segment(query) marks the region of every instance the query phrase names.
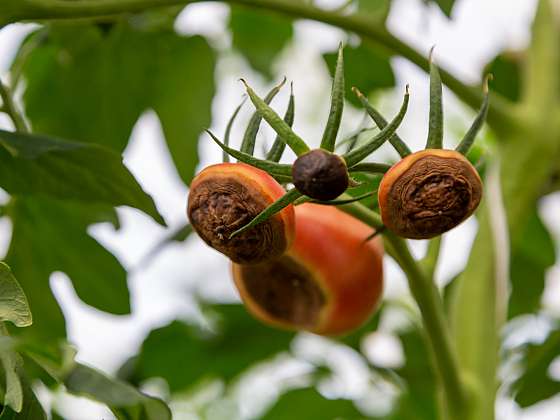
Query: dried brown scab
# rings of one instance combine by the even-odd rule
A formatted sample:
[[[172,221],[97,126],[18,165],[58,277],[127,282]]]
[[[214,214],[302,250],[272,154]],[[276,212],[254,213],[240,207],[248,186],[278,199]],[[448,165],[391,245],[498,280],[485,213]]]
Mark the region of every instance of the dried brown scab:
[[[382,181],[379,191],[379,201],[383,220],[387,227],[400,236],[413,239],[425,239],[437,236],[453,228],[470,216],[479,205],[482,194],[482,184],[476,169],[460,154],[454,151],[429,149],[410,155],[391,168]]]
[[[242,164],[223,164],[208,168],[192,183],[187,212],[194,229],[207,244],[227,256],[233,261],[242,264],[255,264],[282,255],[289,245],[293,235],[293,208],[289,208],[264,222],[232,238],[229,236],[235,231],[247,224],[283,193],[282,188],[264,172],[244,165],[240,166],[240,171],[229,171],[230,167]],[[242,171],[258,171],[256,179],[246,176]],[[267,182],[258,184],[259,179],[265,173]],[[268,188],[269,194],[264,193]],[[276,184],[278,189],[273,188]]]
[[[313,328],[318,322],[319,314],[326,301],[324,294],[310,274],[303,266],[288,256],[284,256],[264,264],[240,266],[241,274],[240,278],[243,283],[243,288],[254,304],[271,316],[284,322],[303,328]]]
[[[321,149],[316,149],[298,157],[294,163],[292,169],[292,176],[294,185],[301,193],[318,200],[331,200],[336,198],[346,190],[349,184],[349,178],[347,168],[343,159],[337,155]]]

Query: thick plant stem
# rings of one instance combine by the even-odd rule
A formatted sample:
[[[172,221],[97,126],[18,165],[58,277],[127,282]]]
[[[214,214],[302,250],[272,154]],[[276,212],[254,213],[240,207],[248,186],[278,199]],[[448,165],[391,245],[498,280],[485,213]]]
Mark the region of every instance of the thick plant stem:
[[[384,234],[386,246],[391,255],[395,259],[407,276],[410,290],[419,307],[429,341],[435,367],[442,385],[447,417],[442,417],[455,420],[466,419],[468,415],[466,393],[462,382],[456,354],[445,317],[443,303],[433,280],[412,256],[405,241],[387,230]],[[382,224],[380,216],[359,203],[352,203],[339,208],[375,228],[380,228]]]
[[[275,11],[292,17],[310,19],[326,23],[355,33],[379,45],[389,51],[406,58],[426,71],[429,71],[429,61],[426,57],[393,35],[382,26],[365,17],[358,15],[347,15],[317,8],[300,1],[282,0],[221,0],[228,3],[243,5],[254,8]],[[91,18],[137,12],[151,8],[199,2],[203,0],[80,0],[76,1],[60,0],[20,0],[20,2],[8,16],[9,21],[53,19],[86,18]],[[469,86],[462,82],[447,71],[440,69],[441,79],[455,94],[472,107],[477,109],[483,100],[480,87]],[[510,104],[502,97],[494,95],[492,99],[492,106],[489,111],[488,122],[497,127],[503,127],[515,121]]]

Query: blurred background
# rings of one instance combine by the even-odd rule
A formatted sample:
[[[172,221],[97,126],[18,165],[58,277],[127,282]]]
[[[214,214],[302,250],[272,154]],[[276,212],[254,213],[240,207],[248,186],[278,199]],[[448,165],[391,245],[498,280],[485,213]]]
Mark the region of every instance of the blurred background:
[[[88,305],[79,298],[68,273],[56,272],[49,276],[50,287],[65,316],[68,339],[77,347],[77,360],[140,384],[143,391],[171,399],[175,419],[259,419],[287,389],[306,389],[315,382],[320,393],[327,398],[341,398],[376,419],[389,414],[400,392],[386,372],[403,367],[408,357],[422,346],[398,333],[410,322],[407,312],[417,313],[402,273],[388,257],[385,261],[385,301],[392,302],[375,321],[378,330],[361,337],[357,347],[308,334],[270,333],[267,327],[257,330],[245,320],[235,323],[236,316],[244,310],[237,305],[220,305],[240,302],[230,278],[228,259],[204,245],[195,234],[182,241],[170,241],[168,237],[186,224],[185,210],[188,193],[184,175],[221,160],[221,150],[203,134],[198,142],[198,160],[193,153],[197,148],[169,144],[174,130],[169,112],[144,105],[124,150],[124,162],[154,202],[169,226],[164,228],[136,209],[119,207],[120,229],[108,222],[89,225],[86,232],[114,255],[129,274],[125,277],[130,293],[130,315],[113,315]],[[243,76],[261,95],[284,76],[293,81],[296,104],[295,131],[310,143],[317,146],[328,114],[333,56],[340,41],[345,42],[348,82],[370,92],[370,98],[387,118],[396,113],[406,84],[411,84],[411,103],[406,117],[398,132],[414,151],[424,147],[428,117],[428,76],[408,61],[360,44],[360,40],[328,25],[304,20],[290,21],[271,16],[265,25],[250,12],[214,3],[199,3],[172,12],[170,16],[142,15],[131,19],[131,27],[148,32],[169,20],[178,35],[192,37],[192,53],[187,62],[174,55],[181,70],[171,76],[177,91],[190,99],[173,101],[174,116],[188,125],[179,132],[196,137],[205,124],[221,135],[244,90],[238,79]],[[528,44],[536,0],[457,0],[450,12],[433,2],[417,0],[393,0],[386,22],[390,31],[425,54],[435,44],[435,61],[468,83],[479,83],[487,65],[508,66]],[[119,91],[120,99],[90,103],[107,80],[91,76],[91,71],[116,73],[127,58],[116,49],[110,60],[97,62],[98,69],[84,67],[83,78],[78,80],[55,66],[65,67],[65,47],[70,56],[86,44],[95,51],[96,36],[110,36],[111,24],[100,23],[101,35],[84,36],[69,43],[64,37],[65,27],[21,63],[24,78],[44,70],[44,80],[37,76],[19,89],[38,132],[57,132],[48,121],[51,116],[78,129],[87,125],[71,112],[72,102],[62,104],[56,95],[74,95],[80,113],[90,110],[91,126],[99,118],[128,118],[127,102],[139,101],[135,92]],[[560,267],[558,263],[533,274],[546,285],[537,312],[512,317],[504,334],[504,352],[528,342],[542,343],[550,329],[550,319],[560,316]],[[437,280],[442,287],[464,268],[476,230],[476,220],[472,218],[446,235]],[[104,406],[38,385],[41,402],[67,419],[86,420],[114,418]],[[523,409],[503,391],[497,409],[499,420],[559,419],[560,396]],[[474,113],[444,88],[445,144],[450,147],[456,144],[474,117]],[[36,24],[13,24],[0,30],[0,74],[8,72],[28,35],[42,29]],[[540,200],[539,214],[560,253],[560,192]],[[154,53],[153,62],[128,63],[132,74],[120,74],[119,78],[157,78],[158,65],[167,60]],[[231,337],[206,345],[203,336],[214,329],[214,322],[220,315],[246,331],[228,331]],[[349,134],[361,125],[365,113],[350,101],[343,116],[342,134]],[[237,147],[254,108],[246,102],[234,126],[231,141]],[[12,226],[10,219],[0,217],[0,255],[5,255],[10,245]],[[256,150],[261,156],[274,139],[272,131],[262,123]],[[510,357],[501,371],[506,383],[516,379],[516,357]],[[376,161],[396,162],[398,156],[387,146],[376,152]],[[289,89],[285,87],[272,104],[281,113],[287,104]],[[263,351],[248,348],[270,339],[269,333],[279,344]],[[478,140],[481,150],[493,144],[492,134],[485,131]],[[550,377],[560,382],[560,359],[549,368]],[[425,241],[410,242],[417,257],[425,253]],[[324,0],[316,2],[322,7],[334,9],[345,2]],[[67,246],[63,235],[51,238],[53,246]],[[421,369],[429,368],[424,351],[419,349]],[[127,133],[126,127],[116,127],[102,142],[112,135]],[[164,38],[154,49],[159,52],[168,48]],[[9,120],[0,116],[0,127],[11,128]],[[249,340],[245,349],[235,345],[237,340]],[[102,127],[89,133],[104,135],[109,132]],[[289,163],[295,157],[288,151],[282,159]],[[187,375],[189,364],[203,365]],[[0,189],[0,204],[10,197]],[[510,75],[513,70],[497,69],[495,73]],[[56,61],[48,55],[58,46]],[[211,97],[211,115],[204,109]],[[99,279],[111,289],[111,279]],[[287,418],[279,408],[275,418]],[[310,392],[304,401],[311,401],[316,394]],[[235,352],[247,352],[245,357],[235,357]],[[510,81],[496,79],[496,85]],[[100,111],[98,106],[115,109]]]

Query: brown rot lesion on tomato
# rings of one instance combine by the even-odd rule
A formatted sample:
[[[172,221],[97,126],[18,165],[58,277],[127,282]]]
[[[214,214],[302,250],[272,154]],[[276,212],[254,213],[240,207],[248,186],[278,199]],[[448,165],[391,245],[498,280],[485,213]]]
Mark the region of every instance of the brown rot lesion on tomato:
[[[336,336],[345,335],[364,324],[379,306],[383,288],[383,248],[380,237],[366,243],[362,240],[371,232],[371,228],[362,222],[332,206],[307,203],[296,207],[296,235],[292,246],[282,257],[251,266],[234,264],[232,269],[235,284],[242,300],[250,313],[263,322],[272,326],[290,330],[303,330],[323,335]]]
[[[208,167],[195,177],[191,185],[187,210],[189,219],[196,232],[208,245],[227,256],[233,261],[245,264],[253,264],[282,255],[290,245],[293,237],[293,206],[288,206],[279,213],[254,228],[234,237],[232,233],[244,226],[260,213],[276,199],[284,194],[283,188],[267,173],[251,166],[240,163],[225,163]]]

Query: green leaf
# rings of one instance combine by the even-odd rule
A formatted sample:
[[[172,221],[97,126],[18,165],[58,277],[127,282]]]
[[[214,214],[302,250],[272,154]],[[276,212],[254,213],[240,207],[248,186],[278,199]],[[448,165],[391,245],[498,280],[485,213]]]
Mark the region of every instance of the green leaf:
[[[554,380],[549,376],[548,371],[551,362],[560,355],[560,329],[555,329],[542,344],[529,344],[523,361],[526,369],[522,376],[514,383],[512,387],[515,393],[515,401],[522,407],[526,407],[551,397],[560,392],[560,382]]]
[[[508,316],[512,317],[526,313],[535,313],[540,307],[541,296],[545,286],[545,275],[548,268],[554,265],[556,258],[554,241],[535,209],[524,226],[520,241],[513,246],[510,262],[510,275],[512,288],[508,308]]]
[[[0,261],[0,321],[9,321],[19,327],[25,327],[32,324],[32,317],[25,294],[21,287],[12,274],[9,267]]]
[[[378,21],[378,23],[383,23],[388,16],[391,4],[391,0],[358,0],[358,12],[362,15],[366,16],[370,19]]]
[[[150,397],[138,391],[131,386],[118,380],[109,377],[98,371],[83,365],[77,365],[64,380],[64,384],[71,393],[88,397],[103,403],[107,405],[119,420],[171,420],[171,412],[164,402],[156,398]]]
[[[152,377],[162,377],[167,381],[172,392],[183,390],[206,377],[220,377],[226,380],[232,379],[256,362],[268,358],[281,351],[287,350],[294,334],[270,328],[253,319],[241,305],[234,304],[212,305],[211,310],[219,317],[217,328],[211,332],[179,321],[175,321],[164,327],[152,331],[143,344],[137,363],[135,377],[140,380]]]
[[[125,270],[114,256],[87,234],[88,226],[97,222],[114,220],[112,209],[93,205],[86,205],[74,202],[53,200],[38,197],[28,198],[21,197],[13,200],[8,207],[8,216],[12,219],[13,229],[12,239],[6,260],[18,275],[18,279],[25,291],[34,314],[34,325],[23,330],[23,334],[30,334],[42,338],[65,337],[64,319],[50,289],[49,280],[51,273],[58,271],[66,273],[72,281],[78,295],[84,302],[102,310],[117,314],[126,314],[130,312],[129,298]]]
[[[494,76],[491,86],[491,90],[500,94],[512,101],[516,102],[520,100],[521,92],[521,77],[524,58],[522,52],[508,51],[504,51],[498,55],[489,63],[484,67],[483,75],[490,73]]]
[[[262,418],[262,420],[305,420],[314,419],[331,420],[335,419],[354,420],[367,418],[354,406],[353,401],[342,399],[327,399],[320,394],[313,388],[304,388],[290,391],[283,395],[273,407]]]
[[[141,187],[124,165],[119,154],[109,149],[98,145],[75,142],[49,137],[20,133],[14,133],[0,130],[0,150],[0,186],[11,194],[44,194],[54,198],[71,199],[109,204],[113,206],[126,205],[137,208],[152,216],[159,223],[165,225],[164,220],[157,210],[152,199]]]
[[[172,28],[144,31],[122,22],[110,25],[89,25],[55,24],[34,34],[26,43],[32,42],[34,36],[43,38],[24,61],[22,68],[27,85],[24,95],[26,110],[34,131],[89,142],[97,142],[120,151],[126,147],[133,127],[140,115],[149,108],[153,108],[161,120],[166,142],[180,177],[188,184],[193,176],[198,159],[197,151],[198,139],[202,129],[211,124],[211,102],[214,91],[214,53],[203,37],[183,37],[173,32]],[[24,56],[25,43],[20,52]]]
[[[5,391],[3,397],[3,401],[2,405],[8,406],[18,413],[21,412],[23,405],[23,390],[19,375],[19,370],[21,369],[22,363],[21,357],[12,349],[11,339],[6,335],[4,326],[0,324],[0,339],[2,339],[2,348],[0,351],[0,362],[2,366],[5,378]]]
[[[272,65],[279,54],[292,38],[293,34],[293,28],[291,22],[282,17],[271,14],[265,14],[259,11],[255,11],[245,8],[231,7],[230,28],[232,32],[232,38],[233,47],[242,53],[247,59],[252,67],[269,78],[272,78]]]
[[[346,46],[344,50],[345,60],[345,85],[346,99],[351,102],[354,106],[359,107],[360,103],[359,99],[352,93],[352,87],[357,87],[366,95],[378,89],[387,88],[395,86],[395,77],[387,54],[378,50],[369,44],[363,42],[357,47]],[[333,52],[322,55],[330,71],[333,75],[336,65],[337,53]]]
[[[21,411],[19,413],[13,410],[9,406],[5,406],[0,413],[0,420],[47,420],[47,416],[38,400],[26,379],[20,377],[22,388],[23,396],[22,400],[23,402]]]
[[[400,337],[405,357],[405,366],[396,370],[396,373],[405,380],[405,388],[403,393],[397,401],[393,411],[387,420],[411,419],[420,420],[431,420],[437,418],[436,397],[436,379],[432,370],[431,371],[429,360],[431,356],[427,353],[426,341],[419,330],[415,329],[411,329],[403,333]]]
[[[451,17],[451,15],[455,2],[455,0],[430,0],[437,5],[440,9],[447,17]]]

